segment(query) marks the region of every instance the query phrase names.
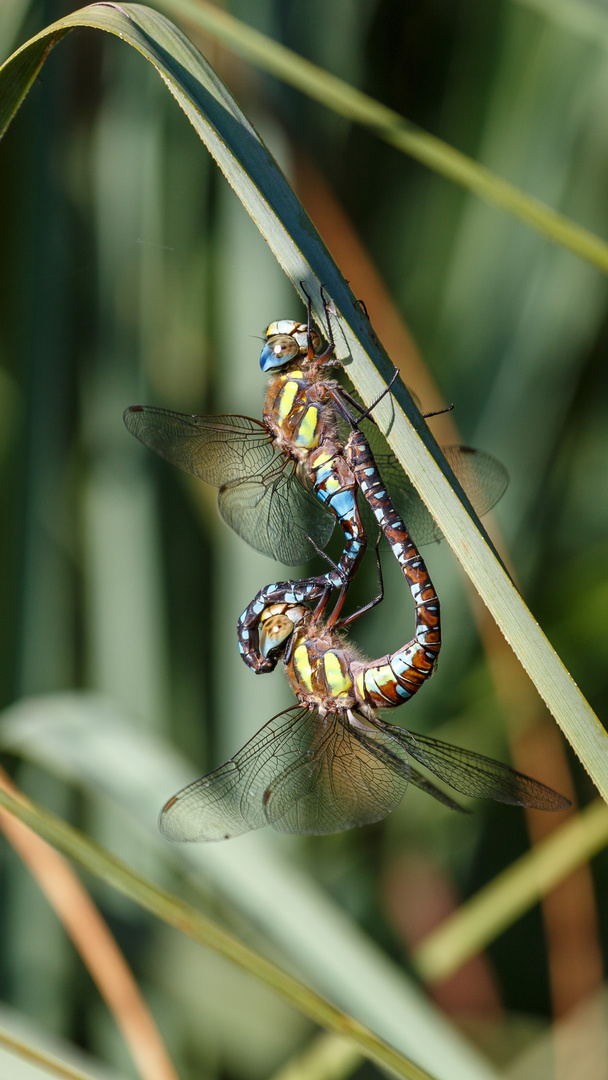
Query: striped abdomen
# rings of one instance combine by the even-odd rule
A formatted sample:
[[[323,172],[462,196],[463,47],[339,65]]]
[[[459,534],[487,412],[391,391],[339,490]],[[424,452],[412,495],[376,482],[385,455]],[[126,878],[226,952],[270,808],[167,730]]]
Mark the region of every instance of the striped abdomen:
[[[287,675],[299,702],[320,708],[323,712],[342,713],[359,705],[379,709],[399,706],[412,697],[433,672],[435,658],[414,639],[393,654],[371,661],[361,661],[337,633],[307,624],[296,631],[296,637],[291,654],[286,662]]]
[[[376,709],[398,706],[409,700],[432,674],[436,661],[436,653],[422,646],[415,637],[399,650],[378,660],[367,662],[355,661],[351,666],[358,702]]]
[[[407,652],[416,642],[423,654],[413,658],[414,670],[422,672],[430,666],[431,671],[441,646],[439,601],[425,564],[411,538],[403,521],[397,512],[386,490],[366,439],[360,431],[353,430],[345,447],[345,456],[351,467],[362,493],[365,497],[403,572],[415,603],[415,640],[404,647]],[[397,656],[405,651],[401,649]],[[422,678],[428,677],[429,671]]]

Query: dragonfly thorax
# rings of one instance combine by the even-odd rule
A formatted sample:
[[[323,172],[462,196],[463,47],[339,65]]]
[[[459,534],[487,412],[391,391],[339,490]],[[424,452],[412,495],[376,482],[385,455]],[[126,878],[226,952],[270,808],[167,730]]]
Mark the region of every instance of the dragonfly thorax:
[[[277,446],[293,459],[304,460],[310,451],[322,446],[326,447],[330,456],[342,450],[334,411],[326,399],[326,389],[323,381],[311,382],[300,369],[275,375],[269,385],[263,410],[264,422],[277,441]]]
[[[289,680],[300,702],[317,707],[322,713],[344,713],[356,705],[358,700],[351,669],[353,657],[350,650],[345,647],[339,636],[329,631],[320,631],[309,637],[310,627],[305,623],[296,630],[289,657],[285,665]]]

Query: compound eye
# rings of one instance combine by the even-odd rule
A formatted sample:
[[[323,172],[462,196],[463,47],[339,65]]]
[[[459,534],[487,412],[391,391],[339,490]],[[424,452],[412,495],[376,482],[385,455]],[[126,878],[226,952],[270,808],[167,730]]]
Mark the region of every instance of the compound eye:
[[[280,367],[297,357],[300,351],[297,343],[292,336],[282,334],[271,338],[267,341],[262,350],[260,358],[260,366],[263,372],[270,369]]]
[[[277,615],[270,618],[263,624],[259,636],[260,650],[265,659],[275,649],[284,644],[293,632],[295,628],[294,622],[285,615]]]

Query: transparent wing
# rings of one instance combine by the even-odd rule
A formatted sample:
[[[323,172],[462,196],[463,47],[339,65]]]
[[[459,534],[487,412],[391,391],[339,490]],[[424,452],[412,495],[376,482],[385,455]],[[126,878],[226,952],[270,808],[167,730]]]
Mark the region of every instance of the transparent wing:
[[[278,715],[262,728],[233,759],[187,787],[167,802],[161,814],[160,829],[167,839],[177,841],[212,841],[228,839],[268,824],[282,832],[324,834],[379,820],[397,805],[406,789],[409,773],[407,757],[391,735],[382,731],[362,731],[350,727],[335,716],[321,718],[317,712],[296,706]]]
[[[377,427],[373,423],[363,422],[363,429],[369,443],[381,476],[397,511],[405,523],[417,547],[442,539],[443,534]],[[508,486],[509,475],[502,463],[487,453],[464,446],[449,446],[440,448],[479,517],[487,513],[500,499]],[[366,507],[364,511],[364,525],[371,524],[372,513]]]
[[[426,777],[421,774],[414,768],[410,766],[410,783],[454,811],[470,815],[471,811],[463,807],[435,785]]]
[[[282,456],[275,451],[270,434],[262,423],[252,418],[237,415],[219,416],[202,416],[183,414],[156,407],[133,406],[125,410],[124,421],[128,430],[145,445],[169,462],[216,487],[246,479],[259,473],[264,473],[271,463]]]
[[[382,478],[397,511],[406,524],[414,542],[418,547],[441,540],[443,535],[423,501],[407,476],[384,436],[372,420],[364,420],[360,426],[367,439]],[[487,513],[499,500],[508,486],[509,475],[502,463],[487,453],[464,446],[441,447],[445,457],[479,517]],[[373,516],[367,505],[361,505],[361,510],[366,531],[373,536],[375,525]],[[339,421],[340,433],[343,441],[347,441],[349,430],[344,421]],[[419,408],[421,403],[409,390]]]
[[[443,454],[470,501],[473,508],[479,517],[483,517],[500,499],[506,490],[509,482],[509,475],[507,469],[498,459],[483,451],[465,446],[441,446]]]
[[[333,530],[334,519],[285,455],[275,448],[272,437],[263,424],[255,419],[236,415],[208,417],[182,414],[154,407],[133,406],[124,412],[124,422],[130,432],[166,460],[219,489],[218,504],[223,518],[240,536],[261,553],[291,565],[299,565],[317,554],[307,537],[311,537],[319,547],[325,547]]]
[[[468,796],[491,799],[503,803],[553,811],[564,809],[571,804],[567,799],[552,789],[498,761],[428,736],[410,733],[404,729],[382,723],[382,730],[388,729],[395,740],[403,746],[409,755],[439,778],[457,791]]]
[[[295,747],[294,760],[269,783],[265,796],[267,821],[277,830],[290,833],[321,835],[333,833],[380,820],[396,807],[406,790],[410,772],[408,759],[389,733],[352,727],[339,716],[320,717],[314,712],[315,721],[307,731],[304,745]]]
[[[221,488],[218,497],[218,507],[225,522],[253,547],[264,554],[290,565],[300,565],[316,555],[317,551],[310,542],[309,537],[313,538],[320,549],[325,547],[333,531],[335,519],[298,473],[293,463],[279,455],[278,461],[268,466],[264,473]]]
[[[160,830],[167,839],[177,841],[215,841],[235,837],[247,831],[267,825],[265,793],[272,780],[292,762],[293,757],[306,742],[310,728],[314,725],[314,715],[298,706],[275,716],[230,760],[207,775],[189,785],[167,802],[160,815]]]

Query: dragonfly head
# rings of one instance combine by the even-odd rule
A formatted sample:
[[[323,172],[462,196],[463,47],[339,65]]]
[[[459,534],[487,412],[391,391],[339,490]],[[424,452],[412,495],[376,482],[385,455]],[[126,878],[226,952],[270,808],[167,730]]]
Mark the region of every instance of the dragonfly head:
[[[266,342],[262,350],[260,358],[260,366],[263,372],[278,368],[300,357],[305,356],[308,350],[308,334],[307,325],[289,320],[278,320],[268,325],[265,334]],[[314,353],[319,349],[322,340],[314,328],[311,332],[311,342]]]
[[[308,613],[307,609],[301,605],[273,605],[260,617],[259,643],[260,650],[265,659],[272,652],[286,643],[293,633],[296,627]]]

